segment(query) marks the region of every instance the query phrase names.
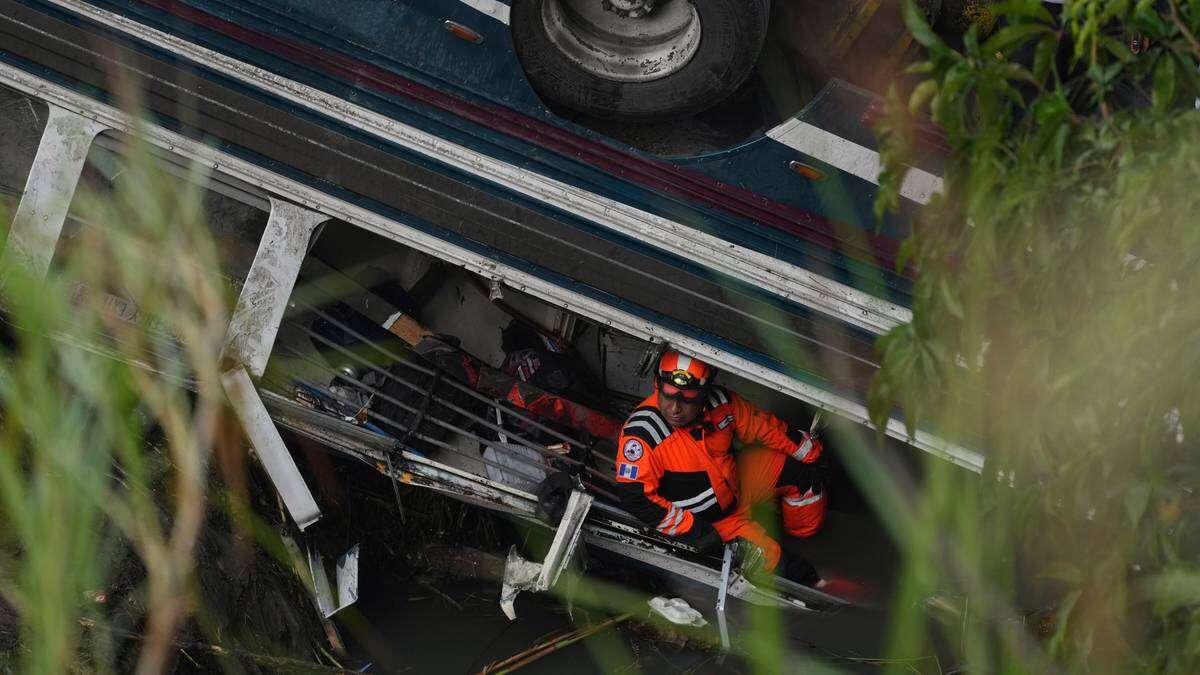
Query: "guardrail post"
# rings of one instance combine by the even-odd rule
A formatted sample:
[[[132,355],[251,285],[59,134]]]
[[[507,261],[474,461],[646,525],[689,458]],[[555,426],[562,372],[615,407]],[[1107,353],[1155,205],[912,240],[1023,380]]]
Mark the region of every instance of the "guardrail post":
[[[222,374],[222,383],[228,397],[243,427],[263,466],[293,519],[301,531],[321,518],[320,510],[259,395],[244,368],[236,367]]]
[[[302,530],[321,518],[320,509],[250,379],[263,374],[313,232],[328,216],[272,197],[270,216],[256,255],[243,287],[228,330],[223,357],[230,364],[222,379],[227,394],[260,460],[293,519]]]
[[[250,375],[257,378],[263,374],[313,233],[317,227],[330,218],[324,214],[271,197],[271,212],[264,234],[233,313],[227,336],[224,354],[226,358],[244,366]]]
[[[15,264],[23,265],[31,275],[40,277],[46,274],[59,240],[68,210],[94,138],[109,126],[48,102],[48,118],[20,201],[16,210],[3,255],[4,266]]]
[[[718,620],[721,644],[721,655],[718,662],[723,662],[724,655],[729,652],[731,646],[727,622],[726,609],[727,596],[729,588],[731,572],[733,561],[733,555],[736,545],[731,542],[725,545],[723,552],[722,567],[716,605],[716,613]]]

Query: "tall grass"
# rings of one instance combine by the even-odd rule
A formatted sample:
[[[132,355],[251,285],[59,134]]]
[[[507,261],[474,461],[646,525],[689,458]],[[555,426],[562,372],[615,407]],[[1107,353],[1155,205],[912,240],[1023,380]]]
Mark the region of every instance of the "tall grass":
[[[0,590],[21,617],[21,672],[60,673],[71,669],[106,670],[114,667],[112,644],[103,640],[108,610],[103,600],[120,550],[131,547],[145,570],[144,596],[145,619],[137,671],[160,672],[169,661],[175,633],[192,609],[193,550],[205,519],[208,466],[225,414],[216,368],[229,313],[225,288],[213,271],[216,259],[201,203],[203,176],[180,182],[160,172],[147,147],[133,137],[125,148],[123,169],[110,191],[76,193],[71,213],[86,225],[60,246],[50,275],[35,279],[18,266],[3,270],[3,304],[9,340],[0,358]],[[81,633],[90,628],[93,649],[80,651]]]
[[[1197,361],[1195,174],[1196,112],[1171,106],[1177,90],[1193,95],[1198,15],[1170,1],[1172,21],[1155,21],[1151,3],[1080,2],[1081,44],[1091,35],[1094,60],[1115,51],[1107,11],[1167,47],[1154,66],[1119,56],[1088,69],[1072,87],[1042,59],[1036,111],[1008,99],[1024,76],[970,37],[962,54],[941,44],[927,70],[942,79],[917,91],[914,110],[935,102],[958,154],[948,173],[948,194],[921,222],[908,251],[919,264],[914,321],[882,342],[884,368],[875,390],[877,423],[897,406],[949,437],[980,445],[990,456],[983,479],[928,457],[919,483],[896,469],[869,440],[835,425],[828,439],[900,549],[899,583],[890,599],[887,650],[871,662],[899,672],[938,672],[942,653],[981,672],[1194,672],[1200,665],[1200,562],[1197,549],[1197,459],[1191,438],[1200,419],[1191,380]],[[21,617],[23,672],[115,669],[114,646],[104,633],[112,610],[101,600],[123,547],[132,548],[145,570],[143,639],[138,643],[138,671],[159,672],[168,665],[176,632],[193,610],[194,550],[208,506],[206,476],[226,419],[217,371],[230,302],[202,205],[203,172],[181,182],[163,174],[135,134],[112,192],[77,194],[74,215],[86,225],[60,250],[50,276],[32,279],[20,267],[2,270],[6,340],[0,360],[0,591]],[[797,615],[773,608],[751,608],[734,648],[755,673],[833,666],[790,641]],[[1131,80],[1154,89],[1154,114],[1122,116],[1103,104],[1116,66],[1136,71]],[[1012,2],[1008,40],[1036,37],[1052,55],[1067,27],[1043,20],[1039,2]],[[644,598],[597,582],[583,582],[576,601],[607,611],[645,616]],[[771,344],[780,360],[823,368],[818,356],[794,354],[795,345]],[[612,641],[600,644],[600,662],[616,670],[630,656]],[[968,80],[992,87],[974,101],[954,89]],[[928,27],[913,20],[919,40],[935,45]],[[1098,111],[1073,110],[1086,98]],[[1128,253],[1149,264],[1130,266]]]
[[[1197,110],[1200,13],[1192,3],[1073,0],[1055,17],[1042,2],[1020,1],[997,5],[998,31],[971,28],[960,45],[949,45],[933,32],[912,3],[907,3],[909,28],[928,56],[912,70],[922,78],[906,101],[892,97],[881,206],[893,204],[912,151],[912,117],[927,114],[942,130],[951,149],[945,172],[946,192],[920,212],[904,249],[915,270],[914,321],[880,341],[883,366],[873,385],[873,419],[880,420],[899,405],[909,420],[975,444],[987,454],[982,481],[967,479],[935,466],[911,505],[912,527],[906,531],[906,591],[896,602],[896,650],[916,649],[940,637],[959,643],[972,668],[1010,672],[1195,672],[1200,666],[1195,572],[1200,561],[1196,494],[1200,467],[1194,448],[1197,311],[1196,145],[1200,132]],[[935,628],[917,621],[916,603],[944,585],[967,600],[945,625]]]

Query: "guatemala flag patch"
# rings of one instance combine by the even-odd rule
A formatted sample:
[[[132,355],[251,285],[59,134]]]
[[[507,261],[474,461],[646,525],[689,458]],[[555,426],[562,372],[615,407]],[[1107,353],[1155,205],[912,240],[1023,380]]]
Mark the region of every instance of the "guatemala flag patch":
[[[623,478],[636,479],[638,472],[638,466],[625,463],[620,463],[618,467],[618,476]]]

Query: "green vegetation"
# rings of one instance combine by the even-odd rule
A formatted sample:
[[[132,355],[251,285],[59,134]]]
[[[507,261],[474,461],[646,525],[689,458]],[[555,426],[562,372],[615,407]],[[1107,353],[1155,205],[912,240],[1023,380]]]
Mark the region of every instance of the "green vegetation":
[[[873,383],[871,409],[877,423],[898,406],[910,422],[985,449],[989,460],[981,483],[932,464],[925,488],[907,507],[899,526],[907,560],[902,594],[895,600],[893,646],[897,655],[916,654],[937,636],[963,646],[972,670],[983,672],[1073,671],[1190,673],[1200,671],[1200,519],[1197,508],[1199,408],[1192,380],[1200,369],[1200,313],[1194,307],[1200,287],[1200,192],[1194,186],[1200,171],[1200,115],[1192,104],[1200,90],[1200,3],[1171,0],[1070,0],[1058,18],[1040,0],[1013,0],[996,6],[997,29],[988,36],[973,27],[956,48],[942,41],[910,3],[905,18],[928,58],[911,70],[922,78],[905,101],[893,92],[886,128],[886,187],[879,208],[894,208],[906,163],[919,148],[914,122],[925,115],[943,130],[950,149],[943,195],[922,211],[901,256],[916,273],[914,320],[879,341],[884,368]],[[970,598],[941,629],[920,621],[921,599],[949,589]]]
[[[888,659],[860,661],[904,671],[938,672],[937,653],[956,652],[974,672],[1200,672],[1200,518],[1198,514],[1200,410],[1190,379],[1200,368],[1200,311],[1189,309],[1200,292],[1200,189],[1200,115],[1193,103],[1200,91],[1200,1],[1072,0],[1058,17],[1039,0],[1012,0],[994,6],[994,31],[973,28],[953,47],[935,34],[911,2],[905,16],[929,58],[912,69],[920,80],[907,96],[891,96],[880,210],[896,208],[906,165],[919,150],[918,120],[938,124],[949,147],[944,194],[922,210],[901,258],[915,273],[914,320],[879,341],[883,367],[872,388],[871,413],[878,426],[898,407],[911,423],[987,452],[983,480],[930,457],[917,490],[840,425],[832,442],[900,546],[905,562],[893,603]],[[22,646],[16,651],[20,672],[106,671],[120,668],[115,629],[138,629],[137,668],[157,673],[169,663],[181,625],[197,612],[197,547],[212,500],[210,459],[228,460],[227,475],[242,476],[244,449],[225,411],[216,371],[230,300],[204,220],[199,174],[191,181],[165,180],[144,148],[135,143],[113,193],[77,196],[79,214],[91,225],[55,260],[55,273],[42,280],[4,269],[5,310],[12,325],[0,368],[0,624],[12,608],[20,617]],[[754,607],[735,646],[752,669],[767,672],[819,665],[791,653],[783,640],[791,614]],[[645,617],[644,597],[591,580],[577,589],[580,606]],[[131,550],[144,576],[130,602],[114,608],[104,596]],[[598,661],[617,671],[632,660],[623,643],[594,641]],[[234,491],[219,500],[235,519],[245,515],[247,497]],[[461,511],[425,513],[431,531],[462,520]],[[136,298],[136,313],[122,311],[127,298]],[[820,668],[851,661],[824,658]]]
[[[145,584],[137,604],[145,611],[144,642],[138,668],[143,672],[159,672],[172,652],[175,633],[190,611],[195,545],[205,519],[209,461],[213,446],[219,445],[224,402],[215,367],[228,319],[223,288],[205,268],[216,256],[203,224],[199,189],[186,190],[153,169],[144,147],[130,147],[134,159],[110,196],[77,195],[75,203],[89,225],[80,232],[77,246],[59,251],[55,272],[45,279],[31,278],[20,269],[4,269],[5,306],[11,339],[0,362],[0,533],[4,598],[20,613],[22,630],[21,672],[65,672],[70,666],[87,670],[114,668],[112,640],[89,640],[90,650],[77,650],[84,630],[107,631],[107,589],[117,562],[132,548],[145,570]]]

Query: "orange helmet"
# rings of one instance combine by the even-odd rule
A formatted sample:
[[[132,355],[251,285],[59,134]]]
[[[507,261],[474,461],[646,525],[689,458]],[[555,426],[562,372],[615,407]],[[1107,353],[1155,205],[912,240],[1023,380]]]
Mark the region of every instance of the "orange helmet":
[[[660,385],[668,385],[681,390],[689,390],[706,389],[711,383],[716,373],[716,369],[697,359],[684,355],[673,349],[665,352],[661,358],[658,365],[657,379]]]

